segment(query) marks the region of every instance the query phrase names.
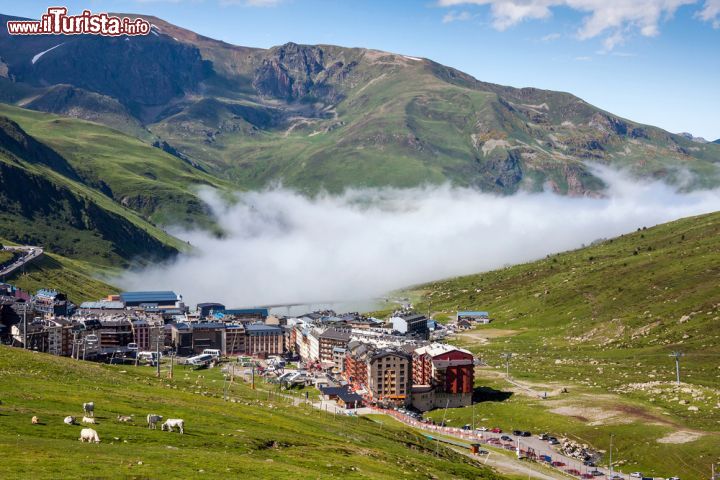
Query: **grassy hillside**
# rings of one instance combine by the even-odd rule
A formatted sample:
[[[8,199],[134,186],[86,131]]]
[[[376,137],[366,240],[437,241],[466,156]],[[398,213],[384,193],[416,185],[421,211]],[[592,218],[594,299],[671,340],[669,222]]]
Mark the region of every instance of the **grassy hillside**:
[[[50,288],[66,293],[71,301],[78,305],[83,301],[94,300],[119,292],[116,287],[97,279],[99,273],[96,265],[89,265],[82,261],[69,259],[58,255],[46,254],[40,259],[28,265],[23,272],[19,271],[4,280],[26,291],[33,293],[42,288]]]
[[[0,265],[11,260],[14,256],[12,252],[4,251],[0,250]]]
[[[575,373],[579,362],[594,358],[603,362],[624,359],[593,380],[615,389],[628,382],[646,380],[650,374],[665,378],[675,365],[666,357],[671,350],[681,350],[688,354],[683,366],[686,382],[718,388],[720,384],[720,373],[716,367],[720,358],[720,259],[720,212],[707,215],[684,219],[601,242],[589,247],[548,257],[542,260],[491,272],[429,284],[422,288],[422,309],[428,308],[450,315],[459,308],[489,310],[494,318],[492,328],[512,329],[516,333],[498,345],[483,348],[483,352],[505,350],[527,352],[527,358],[519,357],[514,363],[519,374],[541,374],[547,378],[567,378]],[[555,360],[571,357],[577,360],[555,364]],[[637,369],[636,362],[646,366]]]
[[[59,153],[74,170],[82,184],[99,192],[116,203],[133,210],[145,219],[155,224],[211,227],[214,223],[207,207],[197,195],[197,188],[205,186],[220,189],[227,189],[227,184],[199,170],[187,162],[134,138],[104,126],[86,121],[23,109],[0,103],[0,114],[16,122],[30,135]]]
[[[470,349],[489,364],[478,371],[477,385],[486,389],[490,401],[477,408],[478,418],[505,428],[522,428],[566,434],[607,451],[610,434],[616,434],[616,457],[628,465],[626,472],[635,469],[660,475],[682,474],[683,478],[706,478],[712,461],[720,459],[720,244],[720,212],[667,223],[533,262],[486,273],[431,283],[417,288],[418,309],[434,311],[436,318],[450,319],[457,310],[488,310],[494,322],[457,336],[453,341]],[[673,351],[681,351],[682,386],[675,387],[675,363],[668,355]],[[456,425],[470,421],[472,411],[463,408],[450,414]],[[504,380],[505,369],[504,352],[511,352],[510,371],[518,386]],[[545,401],[537,397],[545,392],[551,396]],[[559,393],[566,386],[570,393]]]
[[[115,203],[102,194],[77,181],[77,175],[64,159],[34,140],[15,124],[4,117],[0,117],[0,195],[4,207],[0,213],[1,232],[7,239],[22,244],[42,245],[49,250],[74,258],[80,258],[101,265],[126,265],[132,262],[169,257],[183,247],[180,242],[147,222],[130,210]]]
[[[117,292],[117,288],[99,278],[106,276],[111,276],[118,273],[118,269],[72,259],[50,252],[46,250],[41,258],[35,260],[10,275],[0,279],[30,293],[34,293],[41,288],[50,288],[66,293],[71,301],[78,305],[84,301],[98,299]],[[8,245],[15,244],[0,237],[0,244]],[[2,258],[10,253],[8,252],[0,251],[0,264]]]
[[[5,460],[0,464],[0,477],[10,479],[31,477],[39,479],[65,477],[122,478],[256,478],[265,479],[328,478],[497,478],[479,465],[453,452],[441,450],[439,458],[434,456],[434,446],[422,437],[396,428],[384,428],[363,418],[335,417],[307,407],[293,407],[284,400],[268,398],[266,392],[257,392],[244,385],[233,384],[228,392],[233,402],[222,401],[222,375],[217,369],[195,372],[176,367],[174,380],[156,379],[149,367],[112,367],[74,361],[0,347],[0,380],[4,386],[0,408],[0,446]],[[94,400],[100,444],[84,444],[78,441],[81,426],[66,426],[61,422],[65,415],[81,415],[81,404]],[[143,423],[144,417],[151,412],[185,420],[186,435],[148,430]],[[135,416],[135,424],[120,424],[115,419],[118,414]],[[34,414],[40,417],[42,425],[31,425],[30,419]]]

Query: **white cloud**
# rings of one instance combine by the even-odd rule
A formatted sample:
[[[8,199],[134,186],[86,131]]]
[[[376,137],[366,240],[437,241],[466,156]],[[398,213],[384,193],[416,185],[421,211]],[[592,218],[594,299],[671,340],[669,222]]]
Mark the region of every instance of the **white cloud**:
[[[231,307],[296,302],[367,299],[401,287],[452,276],[477,272],[543,257],[549,253],[575,248],[590,242],[670,220],[720,209],[720,190],[680,194],[662,183],[636,183],[613,171],[601,170],[599,174],[610,185],[606,199],[568,198],[549,193],[496,196],[472,190],[447,187],[353,191],[337,197],[323,196],[313,199],[282,189],[244,193],[235,206],[228,206],[207,191],[203,194],[228,232],[226,238],[220,240],[200,231],[179,233],[197,248],[196,255],[184,255],[172,264],[126,275],[119,284],[128,289],[175,289],[189,302],[220,301]]]
[[[702,10],[698,12],[698,17],[704,21],[712,22],[713,28],[720,29],[720,0],[706,0],[704,6]]]
[[[574,60],[579,61],[590,61],[592,58],[589,56],[578,56],[574,58]]]
[[[628,32],[637,32],[644,36],[658,36],[661,22],[673,16],[679,7],[686,5],[697,4],[698,0],[437,0],[440,6],[449,7],[463,5],[472,5],[489,6],[493,20],[493,26],[501,31],[529,19],[542,19],[550,17],[553,9],[563,7],[569,8],[586,14],[581,26],[577,30],[578,39],[587,39],[607,35],[604,44],[606,49],[611,49],[623,42]],[[702,20],[711,21],[716,28],[720,20],[720,0],[705,0],[704,8],[697,14]]]
[[[442,20],[443,23],[450,23],[458,21],[467,21],[472,19],[472,15],[468,11],[463,11],[457,12],[452,10],[445,14]]]

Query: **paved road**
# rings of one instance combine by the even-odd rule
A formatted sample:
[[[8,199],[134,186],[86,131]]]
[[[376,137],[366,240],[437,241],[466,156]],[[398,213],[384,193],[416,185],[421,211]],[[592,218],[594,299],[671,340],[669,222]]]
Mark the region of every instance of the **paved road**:
[[[44,252],[42,248],[33,246],[5,246],[4,251],[19,252],[23,254],[11,264],[1,269],[0,270],[0,278],[10,275],[26,264],[42,256]]]
[[[594,470],[602,472],[604,476],[596,478],[606,478],[610,476],[609,469],[601,467],[586,467],[582,462],[570,457],[561,454],[546,442],[534,437],[518,437],[507,433],[473,432],[451,427],[444,427],[426,424],[394,411],[379,411],[388,414],[408,425],[429,432],[457,438],[472,443],[481,443],[504,449],[504,445],[508,445],[507,449],[515,451],[519,445],[520,450],[526,450],[532,448],[537,456],[544,455],[550,456],[553,461],[559,461],[565,464],[557,469],[564,472],[569,469],[574,469],[582,473],[588,473]],[[513,442],[502,442],[502,445],[494,445],[488,442],[491,439],[500,439],[504,434],[512,438]],[[617,477],[626,480],[630,480],[629,475],[616,472]]]

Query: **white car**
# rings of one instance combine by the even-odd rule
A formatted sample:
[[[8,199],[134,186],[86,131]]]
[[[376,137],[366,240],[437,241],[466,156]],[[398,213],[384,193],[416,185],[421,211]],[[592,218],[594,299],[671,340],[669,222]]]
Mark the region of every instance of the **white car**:
[[[638,472],[633,472],[632,474],[631,472],[629,476],[635,478],[641,478],[643,477],[642,473]]]
[[[483,432],[487,432],[489,429],[486,427],[478,427],[480,428],[476,428],[476,431]]]

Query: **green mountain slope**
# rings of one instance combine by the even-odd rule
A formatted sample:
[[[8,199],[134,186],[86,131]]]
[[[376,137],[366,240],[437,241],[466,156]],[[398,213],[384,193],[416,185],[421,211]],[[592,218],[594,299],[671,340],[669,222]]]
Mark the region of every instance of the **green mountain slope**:
[[[684,352],[683,380],[691,384],[718,389],[720,377],[717,367],[720,356],[720,280],[720,212],[680,220],[601,242],[586,248],[550,256],[542,260],[491,272],[432,283],[420,288],[422,299],[420,306],[449,316],[458,310],[489,310],[494,320],[490,328],[510,329],[513,335],[475,348],[494,359],[503,351],[517,352],[518,357],[512,361],[518,375],[549,380],[567,380],[573,378],[579,382],[619,391],[634,383],[653,379],[668,381],[674,379],[674,364],[667,354],[677,350]],[[720,409],[705,411],[701,420],[681,405],[670,406],[676,415],[694,421],[720,420]],[[595,370],[598,364],[605,367],[603,374],[585,380],[581,369]]]
[[[489,392],[490,398],[476,409],[485,425],[548,431],[608,452],[610,435],[615,435],[615,457],[625,474],[636,470],[655,477],[707,478],[711,463],[720,456],[720,369],[720,243],[720,212],[659,225],[612,239],[598,241],[589,247],[549,256],[541,260],[485,273],[435,282],[413,289],[417,310],[434,312],[436,318],[451,319],[457,310],[489,310],[493,322],[456,335],[451,341],[469,348],[488,364],[477,370],[476,385]],[[468,408],[450,412],[447,416],[455,426],[471,422],[474,413]],[[681,351],[681,386],[675,384],[675,363],[670,353]],[[512,353],[508,369],[515,384],[505,379],[505,353]],[[503,391],[508,399],[499,402],[496,397]],[[437,421],[444,417],[443,411],[432,415]]]
[[[4,117],[0,117],[0,198],[3,207],[0,213],[0,221],[3,236],[11,241],[23,244],[40,245],[51,251],[70,257],[83,259],[99,265],[127,265],[132,262],[166,258],[176,253],[181,246],[180,242],[148,223],[130,210],[114,202],[106,196],[83,183],[79,171],[56,152],[27,134],[18,124]]]
[[[5,64],[3,101],[42,110],[74,115],[137,133],[147,141],[148,129],[155,139],[219,176],[247,188],[258,188],[277,181],[310,193],[323,188],[336,192],[350,186],[405,186],[447,182],[504,193],[549,187],[568,195],[597,195],[605,186],[587,167],[594,162],[624,168],[641,177],[659,178],[691,188],[720,185],[720,147],[623,119],[601,110],[568,93],[527,88],[519,89],[486,83],[429,60],[368,49],[290,43],[265,50],[231,45],[201,36],[154,17],[146,17],[154,24],[152,35],[127,39],[86,37],[13,38],[0,28],[0,56]],[[34,55],[57,46],[32,62]]]
[[[421,307],[451,315],[457,309],[491,311],[495,328],[507,328],[519,331],[502,348],[526,351],[540,347],[546,352],[522,365],[534,373],[543,371],[550,377],[563,378],[565,366],[553,362],[563,352],[575,352],[579,355],[612,355],[614,351],[626,357],[644,356],[655,365],[674,366],[665,355],[673,350],[683,350],[689,357],[684,367],[689,374],[685,381],[718,387],[717,360],[702,354],[720,354],[720,245],[720,212],[676,221],[597,243],[590,247],[550,256],[542,260],[481,274],[432,283],[422,287]],[[611,386],[647,378],[646,371],[619,365],[622,374],[608,379]]]
[[[435,445],[423,437],[388,425],[383,427],[364,418],[333,416],[311,408],[291,406],[287,400],[268,396],[261,384],[259,393],[243,383],[230,385],[228,394],[232,402],[223,401],[223,377],[218,368],[197,372],[176,366],[174,380],[154,378],[154,369],[92,364],[0,347],[0,381],[3,387],[0,409],[0,443],[5,459],[0,465],[0,478],[22,478],[30,475],[37,479],[86,476],[89,471],[94,478],[198,478],[202,477],[275,479],[326,478],[416,479],[421,478],[499,478],[478,463],[443,448],[435,457]],[[100,444],[84,444],[78,441],[81,426],[66,426],[62,421],[66,415],[80,415],[83,402],[94,401]],[[185,434],[149,430],[143,422],[148,412],[185,420]],[[134,423],[123,424],[116,421],[116,415],[134,415]],[[31,416],[40,417],[41,425],[31,425]]]
[[[41,288],[49,288],[65,293],[71,301],[78,305],[84,301],[102,298],[120,291],[115,287],[97,278],[103,274],[111,275],[118,272],[113,269],[103,269],[96,264],[92,264],[79,260],[75,260],[55,254],[46,251],[43,257],[30,263],[23,269],[15,272],[10,276],[0,279],[30,293],[34,293]],[[0,252],[0,257],[4,252]],[[2,243],[7,244],[4,240]]]
[[[186,161],[119,132],[91,122],[45,114],[0,104],[0,115],[6,116],[19,124],[23,130],[60,154],[73,169],[82,184],[99,192],[113,202],[133,210],[148,221],[156,224],[211,227],[215,224],[207,206],[197,195],[197,188],[202,187],[225,189],[227,184],[199,170]]]

